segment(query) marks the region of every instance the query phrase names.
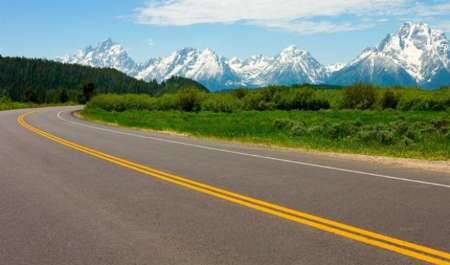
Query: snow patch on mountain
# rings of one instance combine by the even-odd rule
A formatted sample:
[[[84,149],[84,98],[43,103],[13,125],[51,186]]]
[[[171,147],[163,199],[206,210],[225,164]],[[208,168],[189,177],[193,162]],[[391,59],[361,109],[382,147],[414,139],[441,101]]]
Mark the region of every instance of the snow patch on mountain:
[[[105,41],[100,43],[96,47],[88,46],[86,49],[78,50],[76,54],[71,56],[65,56],[61,58],[56,59],[62,63],[88,65],[86,66],[105,68],[113,68],[132,76],[136,75],[139,70],[138,66],[128,54],[122,46],[118,44],[113,42],[110,38]]]
[[[327,65],[324,66],[324,70],[327,74],[331,74],[340,70],[346,66],[346,64],[344,63],[337,63],[333,64]]]

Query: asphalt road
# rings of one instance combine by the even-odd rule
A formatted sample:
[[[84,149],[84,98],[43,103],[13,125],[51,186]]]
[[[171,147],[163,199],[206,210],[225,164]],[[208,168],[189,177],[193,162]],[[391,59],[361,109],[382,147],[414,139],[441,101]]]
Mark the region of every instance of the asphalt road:
[[[93,124],[78,120],[69,114],[74,107],[40,109],[24,117],[26,125],[17,123],[18,116],[28,110],[0,112],[0,264],[14,265],[18,264],[67,265],[71,264],[128,265],[171,264],[321,264],[400,264],[427,264],[422,256],[431,257],[430,263],[448,264],[450,260],[450,173],[441,173],[305,153],[265,149],[257,147],[217,142],[164,134],[148,133]],[[340,222],[337,226],[329,224],[333,221]]]

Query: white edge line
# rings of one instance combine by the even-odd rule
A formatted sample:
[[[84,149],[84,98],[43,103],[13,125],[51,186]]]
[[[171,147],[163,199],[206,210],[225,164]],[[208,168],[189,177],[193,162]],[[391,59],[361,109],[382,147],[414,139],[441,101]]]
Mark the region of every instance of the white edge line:
[[[201,149],[226,153],[256,158],[264,159],[281,162],[313,167],[349,173],[362,175],[366,175],[381,178],[392,180],[408,182],[426,185],[439,187],[446,188],[450,188],[450,185],[418,180],[391,176],[387,175],[379,174],[356,170],[323,165],[319,164],[304,162],[293,160],[283,159],[274,157],[235,151],[224,149],[201,145],[182,142],[180,141],[171,140],[150,136],[141,135],[132,133],[118,131],[86,124],[84,123],[68,120],[62,117],[61,114],[69,111],[63,110],[65,111],[59,111],[57,114],[58,119],[76,125],[84,127],[116,134],[129,136],[152,140],[162,142],[198,148]]]

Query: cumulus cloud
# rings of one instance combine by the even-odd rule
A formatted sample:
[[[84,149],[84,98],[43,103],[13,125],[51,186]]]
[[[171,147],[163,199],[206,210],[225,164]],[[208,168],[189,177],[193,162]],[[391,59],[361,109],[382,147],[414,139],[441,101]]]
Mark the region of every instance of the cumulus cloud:
[[[244,23],[301,33],[335,32],[360,30],[372,27],[379,23],[384,23],[387,17],[396,16],[406,16],[410,15],[423,16],[441,14],[450,8],[450,3],[438,3],[430,6],[415,0],[224,0],[153,0],[148,2],[143,6],[136,9],[135,18],[138,23],[152,25],[175,26],[185,26],[197,24],[226,23],[224,24]],[[341,17],[352,17],[346,21]]]

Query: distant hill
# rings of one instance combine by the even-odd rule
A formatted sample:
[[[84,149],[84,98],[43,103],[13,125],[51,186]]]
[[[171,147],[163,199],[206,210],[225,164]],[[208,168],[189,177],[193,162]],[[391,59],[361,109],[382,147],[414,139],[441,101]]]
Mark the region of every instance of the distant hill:
[[[54,102],[58,101],[56,94],[65,92],[73,101],[81,93],[81,89],[83,85],[90,83],[94,84],[96,92],[101,93],[111,92],[118,93],[142,93],[154,95],[175,91],[184,88],[195,88],[203,90],[207,90],[204,86],[192,80],[178,77],[174,77],[160,84],[155,81],[151,81],[147,82],[133,78],[115,69],[89,67],[75,64],[67,64],[41,59],[32,59],[12,57],[0,57],[0,96],[7,96],[16,101]]]
[[[158,95],[166,93],[173,93],[178,91],[182,89],[191,88],[198,89],[207,92],[209,92],[207,88],[201,84],[193,80],[186,78],[175,76],[161,83],[159,91],[156,94]]]

